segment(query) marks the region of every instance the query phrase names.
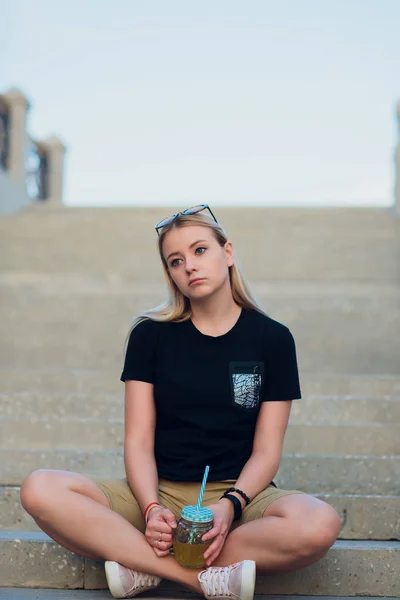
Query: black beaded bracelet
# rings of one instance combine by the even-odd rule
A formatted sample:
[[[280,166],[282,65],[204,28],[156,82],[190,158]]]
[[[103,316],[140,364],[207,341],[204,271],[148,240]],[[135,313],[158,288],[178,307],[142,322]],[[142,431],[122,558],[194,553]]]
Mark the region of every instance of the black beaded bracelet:
[[[234,521],[239,520],[242,516],[242,508],[240,500],[237,497],[225,492],[225,494],[219,499],[226,498],[231,501],[234,507]]]
[[[227,493],[231,492],[235,492],[239,494],[245,501],[246,503],[246,507],[249,503],[250,505],[250,498],[241,490],[237,488],[233,487],[232,487],[227,490]]]

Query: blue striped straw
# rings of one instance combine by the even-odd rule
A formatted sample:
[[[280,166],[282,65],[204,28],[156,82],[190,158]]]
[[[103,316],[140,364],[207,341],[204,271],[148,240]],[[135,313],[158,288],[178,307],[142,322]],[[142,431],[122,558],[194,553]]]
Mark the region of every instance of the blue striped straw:
[[[209,471],[210,466],[206,466],[200,491],[197,504],[197,509],[198,511],[201,507],[203,496]]]

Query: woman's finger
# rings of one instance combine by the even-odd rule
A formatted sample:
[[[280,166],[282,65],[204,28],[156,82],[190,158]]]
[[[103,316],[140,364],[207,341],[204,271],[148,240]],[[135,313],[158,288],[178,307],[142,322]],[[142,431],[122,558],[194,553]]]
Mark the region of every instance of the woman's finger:
[[[204,558],[207,560],[212,556],[213,556],[216,551],[222,544],[220,538],[217,538],[207,549],[204,554]]]
[[[161,541],[161,542],[157,540],[152,540],[154,541],[150,544],[154,547],[162,551],[170,550],[169,549],[171,545],[171,542],[167,542]]]
[[[208,566],[217,558],[221,551],[223,547],[225,539],[224,536],[220,535],[209,547],[204,554],[204,557],[206,561],[207,566]]]
[[[160,541],[165,542],[172,542],[172,536],[173,535],[159,532],[150,532],[146,531],[145,536],[147,540],[152,542],[152,543]]]
[[[216,525],[214,525],[212,529],[202,536],[202,541],[208,541],[216,537],[220,534],[221,530],[221,526],[218,524]]]
[[[157,548],[153,547],[153,549],[155,553],[158,557],[163,557],[169,555],[169,550],[165,551],[160,550]]]
[[[171,544],[172,542],[172,536],[169,535],[167,538],[167,534],[154,533],[150,538],[152,542],[151,543],[155,545],[163,543],[166,543]]]
[[[211,566],[218,557],[222,549],[222,546],[216,550],[206,561],[206,565],[207,567]]]
[[[161,552],[169,552],[169,548],[170,549],[172,544],[169,542],[153,542],[149,545],[155,550],[159,550]]]
[[[161,537],[161,541],[165,541],[171,543],[172,541],[172,535],[168,533],[158,531],[154,531],[146,529],[145,535],[146,539],[149,543],[153,545],[156,541],[160,541],[160,535]]]
[[[170,534],[162,533],[162,542],[172,542],[172,535]],[[157,537],[157,541],[158,540],[160,536],[158,533]]]
[[[167,534],[171,534],[172,532],[172,528],[164,521],[159,520],[159,521],[154,520],[149,522],[147,526],[146,531],[156,532],[159,534],[160,532],[164,534],[167,533]]]

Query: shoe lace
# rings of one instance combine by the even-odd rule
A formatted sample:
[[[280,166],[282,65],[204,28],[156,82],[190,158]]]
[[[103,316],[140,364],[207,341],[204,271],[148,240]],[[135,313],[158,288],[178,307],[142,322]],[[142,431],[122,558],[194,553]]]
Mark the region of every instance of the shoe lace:
[[[228,586],[229,578],[234,565],[230,565],[226,567],[212,567],[202,572],[200,575],[201,582],[204,583],[207,588],[207,595],[214,596],[232,596]]]
[[[159,579],[158,577],[153,575],[135,571],[136,576],[135,579],[136,586],[134,587],[140,587],[155,586],[159,583]]]

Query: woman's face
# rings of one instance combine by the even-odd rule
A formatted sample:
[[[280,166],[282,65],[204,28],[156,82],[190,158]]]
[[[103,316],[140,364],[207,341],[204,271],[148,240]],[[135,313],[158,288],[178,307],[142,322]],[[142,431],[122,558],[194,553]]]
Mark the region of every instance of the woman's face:
[[[217,292],[229,279],[229,268],[233,263],[233,252],[231,242],[226,242],[224,248],[220,246],[210,228],[196,225],[172,228],[166,235],[163,242],[163,253],[171,277],[181,292],[188,298],[202,298]],[[201,279],[197,284],[194,279]]]

